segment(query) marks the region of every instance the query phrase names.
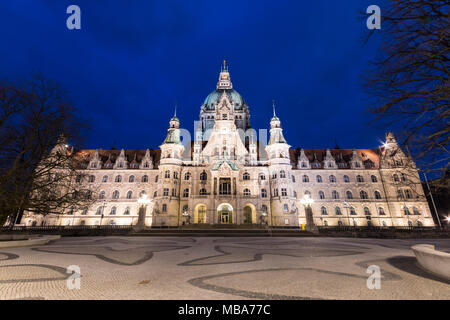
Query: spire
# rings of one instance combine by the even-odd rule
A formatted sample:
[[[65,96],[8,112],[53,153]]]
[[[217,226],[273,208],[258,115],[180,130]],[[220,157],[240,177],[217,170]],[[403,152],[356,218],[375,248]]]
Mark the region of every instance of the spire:
[[[179,118],[178,120],[176,113],[177,113],[177,104],[175,104],[174,110],[174,114],[170,121],[172,122],[173,121],[179,122]]]
[[[175,112],[169,123],[169,127],[167,135],[165,140],[163,144],[181,144],[180,135],[180,130],[179,128],[180,124],[179,120],[176,116],[176,110],[175,108]]]
[[[217,84],[217,89],[220,90],[230,90],[232,89],[232,85],[229,72],[228,67],[226,64],[226,60],[223,61],[223,66],[221,67],[221,71],[219,76],[219,80]]]
[[[276,111],[275,108],[276,110],[275,100],[272,100],[273,106],[273,116],[271,120],[272,121],[279,121],[279,119],[276,115]]]

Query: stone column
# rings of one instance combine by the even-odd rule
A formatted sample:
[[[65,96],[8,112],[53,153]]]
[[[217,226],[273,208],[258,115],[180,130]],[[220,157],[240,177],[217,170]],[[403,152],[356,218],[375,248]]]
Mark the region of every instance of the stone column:
[[[144,229],[145,227],[145,223],[146,205],[141,205],[139,208],[138,220],[136,226],[133,227],[134,231],[140,231]]]
[[[313,216],[312,207],[308,205],[309,206],[305,206],[306,224],[306,230],[314,233],[318,233],[318,229],[314,222]]]

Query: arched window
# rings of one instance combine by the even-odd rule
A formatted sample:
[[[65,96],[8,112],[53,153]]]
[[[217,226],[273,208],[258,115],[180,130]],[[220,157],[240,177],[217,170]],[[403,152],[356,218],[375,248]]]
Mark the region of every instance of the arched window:
[[[304,192],[304,195],[309,196],[311,199],[311,192],[307,190],[307,191]]]
[[[76,184],[77,183],[80,183],[82,179],[82,176],[81,175],[77,175],[75,179]],[[50,179],[50,176],[49,177]]]
[[[417,221],[417,226],[419,227],[423,227],[423,225],[421,221]]]
[[[317,183],[322,183],[323,181],[321,176],[319,175],[317,175],[316,178]]]
[[[325,197],[324,192],[323,191],[319,191],[319,193],[318,194],[320,199],[324,199]]]
[[[370,211],[368,207],[364,207],[364,213],[366,216],[370,216],[371,215]]]
[[[159,179],[159,177],[157,174],[155,177],[155,183],[157,183]]]
[[[306,183],[309,182],[309,177],[307,175],[303,175],[302,180],[302,181]]]
[[[411,199],[412,198],[412,194],[411,190],[407,189],[405,191],[405,195],[407,199]]]
[[[144,197],[142,196],[146,195],[146,191],[144,190],[143,189],[140,193],[139,197]]]
[[[277,173],[275,172],[273,173],[272,174],[272,179],[276,179],[277,177]]]
[[[173,174],[173,178],[176,179],[178,179],[178,172],[174,172]]]
[[[88,211],[88,207],[85,207],[82,212],[81,215],[87,215]]]
[[[185,189],[184,189],[183,193],[183,197],[187,198],[188,196],[189,198],[189,189],[187,188]]]
[[[274,189],[274,193],[273,191],[274,197],[278,197],[279,196],[278,189]]]
[[[156,198],[157,196],[157,191],[154,191],[153,197]]]
[[[265,180],[266,179],[264,174],[262,173],[259,174],[259,179],[261,180]]]
[[[281,170],[280,173],[280,178],[286,178],[286,174],[284,170]]]
[[[358,176],[356,178],[358,183],[360,183],[364,182],[364,178],[360,175],[356,175]]]
[[[261,197],[263,198],[267,198],[267,190],[265,189],[261,189]]]
[[[401,173],[400,178],[401,176],[401,181],[406,182],[407,181],[406,176],[404,173]]]
[[[129,178],[129,182],[131,183],[134,182],[134,178],[135,178],[132,174]]]
[[[353,196],[351,191],[347,191],[346,194],[347,199],[353,199]]]
[[[124,212],[124,215],[130,215],[130,208],[128,207],[127,206]]]
[[[409,209],[405,206],[403,209],[405,215],[410,215],[410,213]]]
[[[336,206],[338,207],[335,207],[335,211],[336,215],[342,215],[340,207]]]
[[[295,176],[293,175],[290,177],[292,178],[292,182],[295,183],[296,181]]]
[[[295,191],[293,191],[293,195],[296,199],[297,197],[297,192]]]
[[[400,181],[399,178],[398,174],[394,174],[393,177],[394,182],[399,182]]]
[[[416,215],[420,215],[420,213],[417,207],[413,207],[413,214]]]
[[[397,193],[398,191],[398,198],[400,199],[404,199],[404,195],[402,190],[400,189],[398,189]]]
[[[115,215],[116,214],[116,210],[117,210],[115,206],[113,206],[110,211],[110,215]]]
[[[114,199],[118,199],[120,194],[119,193],[118,189],[117,191],[116,189],[113,193],[112,198]]]
[[[350,182],[350,180],[348,176],[346,175],[345,174],[343,178],[345,183],[346,183]]]
[[[267,213],[267,206],[263,204],[261,207],[261,211],[264,213]]]
[[[200,193],[199,191],[200,195],[206,195],[207,193],[206,189],[204,188],[200,189]]]
[[[121,175],[117,175],[115,179],[115,183],[116,182],[120,183],[122,180],[122,176]]]
[[[360,192],[360,198],[363,199],[368,199],[368,195],[366,191],[362,190]]]
[[[243,194],[245,196],[250,196],[250,194],[251,194],[249,189],[245,188],[247,189],[244,189]]]
[[[327,215],[327,210],[323,205],[321,208],[321,214],[323,215]]]
[[[166,170],[165,173],[165,178],[170,178],[170,170]]]
[[[378,210],[379,215],[385,215],[384,209],[381,207],[379,207]]]
[[[91,183],[95,182],[95,176],[94,175],[90,175],[89,178],[88,182],[89,181]]]
[[[101,215],[103,211],[103,207],[98,207],[96,211],[96,215]]]
[[[329,178],[329,180],[331,183],[335,183],[336,181],[336,177],[333,175],[332,174]]]
[[[283,211],[286,213],[289,211],[288,206],[289,205],[285,204],[283,206]]]
[[[104,177],[103,175],[102,182],[105,183],[108,181],[108,177],[106,174]]]
[[[106,191],[102,190],[99,195],[99,199],[104,199],[105,197],[105,192]]]
[[[243,175],[243,180],[250,180],[250,176],[249,173],[245,172]]]
[[[335,190],[333,190],[332,193],[332,198],[335,199],[339,199],[339,193]]]
[[[172,188],[172,196],[175,197],[177,196],[176,191],[176,189],[174,188]]]
[[[381,199],[381,195],[379,191],[375,191],[374,193],[375,199]]]
[[[378,182],[377,181],[377,177],[374,175],[371,176],[371,181],[374,183]]]
[[[149,176],[145,175],[143,177],[142,175],[141,182],[148,182],[148,177]]]
[[[350,210],[350,214],[352,215],[356,215],[356,212],[354,207],[351,207]]]
[[[207,174],[204,170],[200,175],[200,180],[205,181],[207,180]]]
[[[126,197],[127,199],[131,199],[132,197],[132,191],[130,191],[132,190],[128,191]]]
[[[190,180],[191,175],[190,172],[186,172],[184,178],[184,180]]]

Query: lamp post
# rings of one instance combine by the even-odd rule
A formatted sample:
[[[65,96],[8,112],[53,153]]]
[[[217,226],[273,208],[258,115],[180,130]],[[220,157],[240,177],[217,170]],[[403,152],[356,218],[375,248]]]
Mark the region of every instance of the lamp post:
[[[314,220],[311,206],[314,202],[314,201],[310,196],[309,194],[305,194],[303,198],[300,201],[301,204],[304,205],[305,209],[305,214],[307,223],[307,227],[310,231],[314,232],[318,232],[317,228],[314,223]]]
[[[106,206],[106,201],[103,201],[102,206],[102,211],[101,215],[100,224],[99,226],[101,227],[102,226],[102,222],[104,215],[104,210]]]
[[[350,223],[349,210],[352,206],[348,203],[348,202],[344,201],[343,202],[344,207],[348,210],[346,210],[347,212],[348,226],[350,226]]]
[[[145,193],[141,195],[141,196],[137,201],[139,205],[139,214],[138,221],[136,227],[137,230],[142,230],[145,226],[145,216],[146,208],[149,203],[151,203],[151,201]]]

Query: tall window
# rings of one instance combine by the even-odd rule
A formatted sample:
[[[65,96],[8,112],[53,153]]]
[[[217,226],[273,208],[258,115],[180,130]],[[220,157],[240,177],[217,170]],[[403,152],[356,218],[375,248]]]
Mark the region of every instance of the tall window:
[[[278,195],[278,189],[274,189],[274,197],[278,197],[279,193]]]
[[[368,199],[368,195],[366,191],[362,190],[360,192],[360,198],[363,199]]]
[[[378,182],[377,181],[377,177],[374,175],[371,176],[371,181],[374,183]]]
[[[316,180],[318,183],[322,183],[323,181],[321,176],[319,175],[316,176]]]
[[[335,199],[339,199],[339,193],[335,190],[333,190],[332,193],[332,198]]]
[[[264,174],[262,173],[259,174],[259,179],[261,180],[265,180],[266,179]]]
[[[162,212],[167,212],[167,204],[163,204],[162,207]]]
[[[172,196],[175,197],[176,197],[176,190],[174,187],[172,190]]]
[[[129,178],[129,182],[132,183],[134,182],[134,175],[131,175]]]
[[[190,180],[191,175],[190,172],[186,172],[184,178],[184,180]]]
[[[250,180],[250,176],[249,173],[245,172],[243,175],[243,180]]]
[[[410,213],[409,209],[405,206],[403,209],[405,215],[410,215]]]
[[[207,193],[206,189],[205,188],[201,188],[203,189],[200,189],[199,194],[202,195],[206,195]]]
[[[345,183],[346,183],[350,182],[350,180],[348,176],[346,175],[345,174],[343,178]]]
[[[246,196],[250,196],[251,195],[250,190],[246,188],[245,190],[244,188],[243,195]]]
[[[168,188],[164,188],[163,191],[163,196],[167,197],[168,195],[169,197],[169,189]]]
[[[412,194],[411,190],[407,189],[405,191],[405,195],[407,199],[411,199],[412,198]]]
[[[385,215],[384,209],[381,207],[379,207],[378,210],[379,215]]]
[[[296,181],[295,176],[293,175],[290,177],[292,178],[292,182],[295,183]]]
[[[117,210],[115,206],[113,206],[110,211],[110,215],[115,215],[116,214],[116,210]]]
[[[261,207],[261,211],[264,213],[267,213],[267,206],[263,204]]]
[[[98,207],[96,213],[96,215],[101,215],[103,210],[103,207]]]
[[[342,215],[341,210],[341,208],[340,207],[336,207],[335,210],[336,215]]]
[[[406,176],[404,173],[401,173],[400,178],[401,176],[401,181],[406,182],[407,181]]]
[[[132,197],[132,191],[130,191],[132,190],[128,191],[126,197],[127,199],[131,199]]]
[[[105,183],[108,181],[108,177],[106,174],[104,177],[103,175],[102,182]]]
[[[370,211],[368,207],[364,207],[364,214],[367,216],[371,215]]]
[[[159,177],[157,174],[155,177],[155,183],[157,183],[159,179]]]
[[[284,212],[287,213],[289,211],[288,206],[287,204],[284,204],[283,209]]]
[[[122,176],[121,175],[117,175],[115,179],[115,182],[119,182],[118,183],[122,181]]]
[[[170,170],[166,170],[165,173],[165,178],[170,178]]]
[[[280,178],[286,178],[286,174],[284,170],[281,170],[280,173]]]
[[[354,207],[351,207],[350,210],[350,214],[352,215],[356,215],[356,212]]]
[[[183,197],[187,198],[188,196],[189,198],[189,189],[187,188],[185,189],[184,189],[183,193]]]
[[[360,175],[357,175],[356,180],[357,178],[357,182],[361,183],[364,182],[364,178]]]
[[[204,170],[200,175],[200,180],[205,181],[207,180],[207,174]]]
[[[397,192],[398,194],[398,198],[400,199],[404,199],[404,195],[402,190],[400,189],[399,188]]]
[[[148,176],[146,175],[144,175],[141,180],[143,182],[148,182]]]
[[[420,213],[417,207],[413,207],[413,214],[416,215],[420,215]]]
[[[173,178],[176,179],[178,179],[178,172],[174,172],[173,174]]]
[[[329,178],[329,180],[331,183],[335,183],[336,181],[336,177],[333,175],[332,174]]]
[[[267,198],[267,190],[265,189],[261,189],[261,197],[263,198]]]
[[[399,178],[398,174],[394,174],[393,177],[394,182],[399,182],[400,181]]]
[[[272,179],[276,179],[277,177],[277,173],[275,172],[273,173],[272,174]]]
[[[156,198],[157,196],[157,191],[154,191],[153,197]]]
[[[303,175],[302,180],[302,181],[306,183],[309,182],[309,177],[307,175]]]
[[[91,183],[95,182],[95,176],[94,175],[90,175],[89,178],[88,182],[89,181]]]
[[[287,195],[287,189],[285,188],[281,188],[281,195],[284,197],[288,196]]]
[[[375,191],[374,193],[375,199],[381,199],[381,195],[379,191]]]
[[[353,196],[351,191],[347,191],[346,194],[347,199],[353,199]]]
[[[120,194],[119,193],[118,189],[117,191],[116,189],[113,193],[112,198],[114,199],[118,199]]]
[[[326,207],[322,206],[321,209],[321,214],[323,215],[327,215],[327,212]]]
[[[219,181],[219,194],[222,195],[231,195],[231,179],[229,178],[220,178]]]
[[[325,196],[323,191],[319,191],[319,193],[318,194],[320,199],[325,199]]]
[[[105,191],[102,190],[99,195],[100,200],[101,199],[104,199],[105,197]]]

